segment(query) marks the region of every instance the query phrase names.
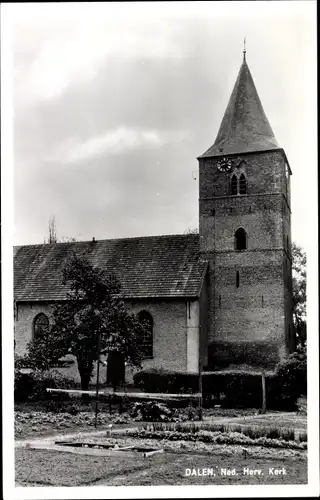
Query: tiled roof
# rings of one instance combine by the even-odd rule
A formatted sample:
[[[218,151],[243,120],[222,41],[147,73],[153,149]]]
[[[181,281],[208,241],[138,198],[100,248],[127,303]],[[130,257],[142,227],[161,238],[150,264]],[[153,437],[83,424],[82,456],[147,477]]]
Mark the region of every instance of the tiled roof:
[[[243,63],[241,67],[218,133],[215,142],[200,158],[214,156],[271,150],[280,149],[264,111],[248,66],[244,58]]]
[[[126,298],[195,297],[199,296],[205,264],[199,262],[199,235],[192,234],[102,240],[96,241],[32,245],[16,247],[14,261],[14,292],[16,301],[47,301],[62,300],[66,298],[67,288],[61,284],[63,266],[70,255],[74,252],[79,256],[84,256],[94,265],[111,272],[115,273],[122,285],[122,293]]]

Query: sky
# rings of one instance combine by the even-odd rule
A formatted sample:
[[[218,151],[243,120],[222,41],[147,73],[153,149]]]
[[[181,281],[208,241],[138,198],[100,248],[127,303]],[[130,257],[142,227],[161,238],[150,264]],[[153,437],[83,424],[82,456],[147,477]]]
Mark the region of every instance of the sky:
[[[314,196],[309,196],[317,178],[316,101],[316,3],[312,1],[297,1],[257,2],[83,3],[16,4],[11,6],[13,65],[14,215],[14,245],[42,243],[48,236],[48,220],[54,215],[58,238],[74,238],[84,240],[181,233],[198,226],[198,162],[196,158],[213,144],[242,61],[243,40],[246,36],[247,61],[265,111],[278,142],[285,149],[292,171],[292,239],[304,247],[310,235],[306,221],[316,208]]]

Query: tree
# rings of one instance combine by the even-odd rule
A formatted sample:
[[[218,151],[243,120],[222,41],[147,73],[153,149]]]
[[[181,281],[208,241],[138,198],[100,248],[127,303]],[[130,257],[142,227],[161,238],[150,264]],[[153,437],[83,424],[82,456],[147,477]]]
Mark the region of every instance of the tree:
[[[306,255],[302,248],[294,242],[292,245],[292,282],[293,312],[293,326],[297,343],[297,347],[304,347],[306,344]]]
[[[187,228],[184,232],[184,234],[199,234],[199,232],[198,228]]]
[[[63,236],[58,238],[56,229],[56,225],[55,216],[51,216],[49,220],[49,225],[48,223],[49,231],[49,235],[47,241],[45,238],[44,243],[45,244],[63,243],[70,242],[76,242],[76,239],[73,237],[67,237]]]
[[[113,274],[108,274],[98,268],[94,267],[85,259],[81,259],[74,255],[67,263],[63,271],[62,284],[70,287],[66,301],[54,307],[51,324],[41,337],[32,340],[28,347],[28,361],[30,365],[44,369],[54,366],[60,358],[68,354],[72,354],[76,357],[83,390],[87,390],[94,367],[94,363],[98,357],[97,347],[100,340],[100,354],[118,354],[131,366],[140,367],[142,355],[139,345],[139,340],[145,332],[147,325],[139,321],[136,315],[128,312],[121,296],[119,283]]]

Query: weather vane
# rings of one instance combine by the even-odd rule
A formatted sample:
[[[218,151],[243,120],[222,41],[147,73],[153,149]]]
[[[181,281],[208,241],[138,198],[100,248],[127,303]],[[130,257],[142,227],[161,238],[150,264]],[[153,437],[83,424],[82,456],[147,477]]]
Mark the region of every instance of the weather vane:
[[[246,36],[244,39],[244,46],[243,55],[245,61],[246,58]]]

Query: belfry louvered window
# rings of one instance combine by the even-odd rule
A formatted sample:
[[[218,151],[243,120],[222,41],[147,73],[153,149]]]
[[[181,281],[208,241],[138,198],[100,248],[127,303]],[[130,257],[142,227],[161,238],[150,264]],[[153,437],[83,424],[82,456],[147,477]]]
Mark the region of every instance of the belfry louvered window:
[[[143,324],[145,328],[139,342],[142,355],[144,359],[153,358],[153,319],[151,315],[148,311],[143,310],[139,312],[138,317],[139,321]]]
[[[244,174],[241,174],[239,180],[239,194],[246,194],[247,192],[247,185],[246,178]]]
[[[231,179],[231,195],[237,195],[238,193],[238,181],[236,175],[233,175]]]
[[[246,177],[242,172],[239,178],[237,175],[233,174],[231,178],[230,185],[230,191],[231,195],[242,195],[247,194],[247,181]]]

